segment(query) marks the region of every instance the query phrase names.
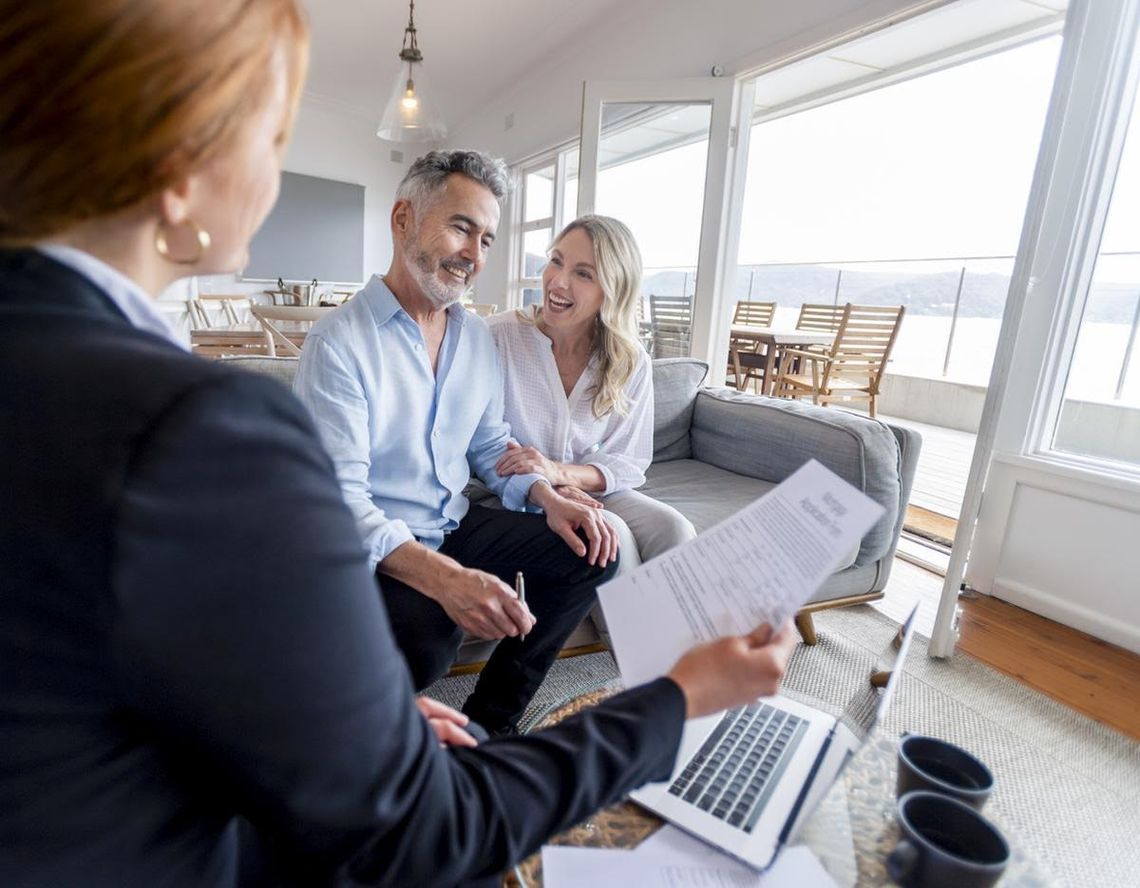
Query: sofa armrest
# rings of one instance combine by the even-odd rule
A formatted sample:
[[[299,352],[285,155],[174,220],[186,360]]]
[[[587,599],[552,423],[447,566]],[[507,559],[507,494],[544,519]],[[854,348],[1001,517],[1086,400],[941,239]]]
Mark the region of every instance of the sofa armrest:
[[[856,567],[878,561],[894,549],[901,527],[921,439],[914,432],[894,428],[881,421],[837,409],[723,389],[703,389],[696,398],[691,431],[692,457],[723,469],[778,484],[813,457],[884,507],[886,513],[863,538],[855,563]]]

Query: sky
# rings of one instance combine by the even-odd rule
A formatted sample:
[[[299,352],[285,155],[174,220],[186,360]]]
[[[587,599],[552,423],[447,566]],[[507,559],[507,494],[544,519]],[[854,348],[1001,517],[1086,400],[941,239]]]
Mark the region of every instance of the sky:
[[[1016,252],[1060,47],[1060,37],[1051,37],[1009,51],[752,127],[738,264],[911,259],[939,257],[1009,256]],[[707,145],[704,141],[601,172],[596,207],[629,223],[637,237],[648,269],[696,265]],[[1128,140],[1103,245],[1104,249],[1140,249],[1140,134]]]

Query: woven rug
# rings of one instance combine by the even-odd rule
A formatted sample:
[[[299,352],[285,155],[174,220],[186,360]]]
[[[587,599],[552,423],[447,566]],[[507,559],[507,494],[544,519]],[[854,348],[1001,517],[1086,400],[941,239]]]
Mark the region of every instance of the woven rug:
[[[927,640],[915,637],[894,704],[881,730],[897,735],[904,731],[935,735],[965,747],[990,765],[997,785],[985,812],[1014,836],[1019,846],[1057,886],[1140,886],[1140,744],[961,654],[941,661],[927,657]],[[869,671],[897,625],[867,606],[834,610],[814,615],[821,642],[813,648],[798,645],[785,678],[785,689],[794,696],[812,701],[836,714]],[[524,730],[565,700],[617,679],[616,665],[608,652],[557,661],[522,721]],[[457,708],[473,687],[476,676],[462,676],[439,681],[426,693]]]

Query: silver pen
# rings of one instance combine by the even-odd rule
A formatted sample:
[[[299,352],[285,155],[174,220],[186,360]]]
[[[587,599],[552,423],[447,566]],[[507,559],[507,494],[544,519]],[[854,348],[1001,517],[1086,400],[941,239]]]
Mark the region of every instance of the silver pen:
[[[516,573],[515,584],[515,590],[519,600],[519,602],[525,606],[525,586],[523,574],[520,570]],[[523,633],[520,636],[520,641],[525,640],[527,634]]]

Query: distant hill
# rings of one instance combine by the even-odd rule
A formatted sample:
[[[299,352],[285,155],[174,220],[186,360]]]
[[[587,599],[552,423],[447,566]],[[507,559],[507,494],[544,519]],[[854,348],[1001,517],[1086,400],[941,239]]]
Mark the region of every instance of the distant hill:
[[[926,274],[871,272],[843,269],[837,301],[836,296],[838,269],[816,266],[745,266],[738,269],[735,293],[737,300],[775,301],[781,306],[796,307],[804,303],[850,302],[873,305],[905,305],[911,314],[935,316],[952,315],[960,272],[945,271]],[[959,317],[1001,318],[1011,278],[1003,273],[967,273],[963,282]],[[1088,314],[1089,321],[1131,324],[1140,298],[1140,283],[1130,285],[1106,284],[1095,286]],[[689,293],[694,292],[694,274],[677,271],[665,271],[648,274],[643,285],[644,292],[678,296],[686,286]]]
[[[736,300],[775,301],[781,306],[796,307],[804,303],[850,302],[873,305],[905,305],[910,313],[927,316],[950,316],[953,310],[960,272],[951,270],[923,274],[842,269],[838,301],[835,290],[840,269],[826,266],[743,266],[738,268],[735,292]],[[964,278],[959,317],[998,318],[1002,316],[1010,281],[1009,275],[997,273],[968,273]],[[1140,282],[1133,284],[1099,284],[1094,287],[1086,319],[1095,322],[1132,324],[1140,297]],[[648,273],[643,281],[643,292],[664,295],[693,294],[695,287],[695,271],[665,270]],[[527,275],[538,276],[546,257],[527,254],[525,264]]]

